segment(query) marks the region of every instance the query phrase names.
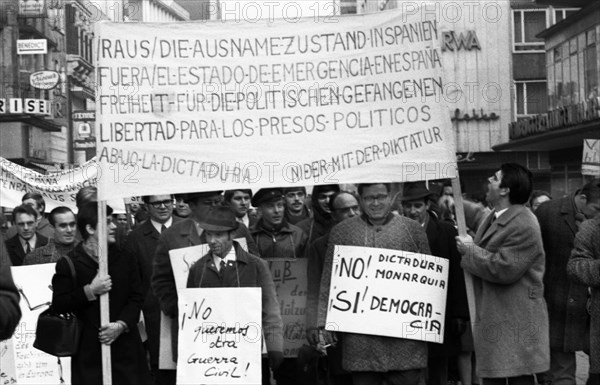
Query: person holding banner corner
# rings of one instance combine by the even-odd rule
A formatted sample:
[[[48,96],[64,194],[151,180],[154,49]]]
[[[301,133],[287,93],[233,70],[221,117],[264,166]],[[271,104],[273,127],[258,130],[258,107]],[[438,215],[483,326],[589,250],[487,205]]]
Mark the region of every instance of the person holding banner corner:
[[[424,229],[415,221],[395,215],[391,211],[392,201],[390,184],[386,183],[358,184],[358,192],[363,213],[359,216],[345,220],[333,227],[330,233],[326,257],[324,262],[319,296],[318,321],[319,328],[325,328],[326,322],[335,245],[346,245],[380,248],[430,254],[429,244]],[[419,385],[423,378],[423,371],[427,366],[428,355],[426,342],[415,340],[351,333],[337,333],[342,342],[342,360],[343,368],[352,372],[353,385]],[[335,342],[335,336],[328,332],[324,332],[327,341]]]
[[[456,237],[458,251],[462,254],[461,266],[473,276],[476,311],[473,329],[474,344],[477,361],[477,373],[484,385],[505,384],[512,385],[536,384],[535,374],[548,370],[550,366],[549,326],[547,305],[545,300],[543,279],[545,268],[545,256],[539,224],[534,214],[525,206],[533,187],[532,174],[527,168],[515,163],[505,163],[488,181],[487,201],[495,208],[479,228],[474,239],[468,235]]]
[[[233,211],[226,207],[213,207],[198,224],[204,231],[210,251],[190,268],[187,283],[188,288],[248,287],[260,287],[262,291],[262,328],[268,354],[269,365],[273,371],[277,370],[283,361],[283,342],[282,321],[274,283],[267,263],[262,259],[243,250],[241,246],[233,240],[233,235],[239,224]],[[263,384],[268,384],[270,376],[267,368],[263,367]]]

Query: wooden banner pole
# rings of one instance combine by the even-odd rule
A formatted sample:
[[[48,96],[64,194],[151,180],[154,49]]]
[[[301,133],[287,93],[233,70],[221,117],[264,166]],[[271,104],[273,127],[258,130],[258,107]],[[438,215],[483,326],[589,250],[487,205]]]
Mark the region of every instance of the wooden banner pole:
[[[98,201],[98,221],[97,228],[99,241],[98,242],[99,273],[104,276],[109,274],[108,269],[108,251],[106,201]],[[110,345],[101,344],[102,365],[103,379],[103,385],[112,385],[111,354]],[[106,325],[110,322],[109,309],[109,294],[108,292],[100,296],[100,325]]]
[[[467,228],[466,224],[462,194],[459,177],[457,172],[457,177],[452,179],[452,184],[455,207],[455,212],[459,235],[462,236],[467,235]],[[470,316],[471,324],[475,323],[476,319],[475,299],[473,281],[471,274],[466,271],[464,271],[465,284]]]

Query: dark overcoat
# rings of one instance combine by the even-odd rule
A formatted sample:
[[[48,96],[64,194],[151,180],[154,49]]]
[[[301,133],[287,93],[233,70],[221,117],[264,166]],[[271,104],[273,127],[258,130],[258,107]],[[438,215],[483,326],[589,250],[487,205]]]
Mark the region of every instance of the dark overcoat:
[[[135,258],[140,272],[142,292],[144,295],[144,300],[142,308],[148,339],[147,343],[149,348],[150,357],[152,365],[158,365],[160,333],[160,307],[158,301],[150,288],[150,283],[152,272],[153,261],[160,236],[160,234],[152,224],[151,220],[147,220],[130,232],[125,243],[125,250],[127,254]],[[182,220],[173,216],[172,225]]]
[[[5,241],[6,248],[8,252],[11,262],[12,266],[21,266],[26,256],[25,250],[21,244],[19,238],[18,234],[10,238]],[[39,233],[36,233],[36,238],[35,249],[44,246],[48,243],[48,238]]]
[[[73,286],[72,275],[67,260],[61,259],[57,262],[55,274],[52,281],[53,291],[52,306],[60,313],[74,312],[84,325],[78,353],[72,357],[71,366],[72,384],[102,385],[102,369],[101,346],[98,336],[100,324],[100,307],[98,299],[89,302],[84,291],[84,286],[90,283],[96,275],[99,267],[97,262],[87,255],[80,243],[69,255],[73,262],[77,276],[75,286]],[[110,302],[110,321],[122,320],[127,324],[128,330],[122,334],[111,344],[112,380],[114,384],[124,385],[129,384],[136,385],[150,382],[149,374],[144,351],[137,326],[143,299],[139,272],[135,259],[109,252],[108,270],[112,281],[112,288],[109,294]]]
[[[589,349],[589,318],[586,308],[588,293],[587,287],[569,280],[566,269],[577,231],[575,216],[574,194],[566,197],[546,202],[539,206],[535,213],[540,224],[546,257],[546,268],[544,278],[544,294],[548,307],[550,326],[550,345],[552,349],[567,352],[581,351]]]

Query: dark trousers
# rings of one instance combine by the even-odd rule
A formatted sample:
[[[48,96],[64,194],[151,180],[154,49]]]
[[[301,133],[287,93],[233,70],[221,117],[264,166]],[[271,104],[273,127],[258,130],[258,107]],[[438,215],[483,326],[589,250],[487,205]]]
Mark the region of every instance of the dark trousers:
[[[380,385],[385,383],[387,385],[419,385],[422,378],[422,369],[417,369],[415,370],[398,371],[378,372],[352,372],[353,385]]]
[[[297,369],[297,358],[284,358],[283,362],[275,373],[275,377],[277,385],[300,385],[298,380]]]
[[[502,378],[481,378],[482,385],[535,385],[536,381],[535,380],[535,375],[525,375],[523,376],[512,377]]]
[[[176,370],[160,370],[157,365],[151,365],[151,373],[154,385],[176,385]]]

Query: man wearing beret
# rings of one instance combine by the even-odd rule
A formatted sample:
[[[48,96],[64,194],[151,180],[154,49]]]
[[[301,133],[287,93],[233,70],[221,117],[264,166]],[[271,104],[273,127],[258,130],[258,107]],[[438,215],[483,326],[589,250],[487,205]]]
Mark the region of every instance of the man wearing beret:
[[[185,199],[189,205],[192,212],[190,217],[172,225],[161,234],[153,261],[151,284],[152,289],[159,302],[161,310],[168,316],[174,319],[178,317],[177,301],[178,303],[177,291],[169,254],[170,250],[194,246],[207,243],[202,229],[199,225],[210,208],[216,206],[220,206],[222,201],[222,191],[212,191],[186,194]],[[245,237],[250,253],[257,254],[256,246],[248,230],[244,225],[240,225],[233,234],[234,239]],[[177,349],[177,322],[172,323],[172,336],[173,354],[176,355]]]
[[[257,245],[261,257],[267,259],[278,258],[293,259],[305,257],[304,252],[307,240],[305,233],[298,227],[287,222],[284,216],[285,205],[283,191],[279,188],[260,189],[252,199],[252,205],[258,208],[261,216],[255,227],[251,230],[253,238]],[[278,385],[298,385],[298,380],[296,373],[297,358],[286,358],[275,375]]]
[[[269,365],[273,370],[277,369],[283,360],[283,345],[282,322],[279,305],[275,291],[275,286],[267,263],[258,257],[243,250],[237,242],[233,241],[234,234],[239,224],[233,211],[226,207],[213,207],[198,224],[203,229],[210,251],[190,268],[187,284],[187,288],[252,287],[260,287],[262,294],[262,325],[269,358]],[[269,370],[263,370],[263,383],[269,384]]]

